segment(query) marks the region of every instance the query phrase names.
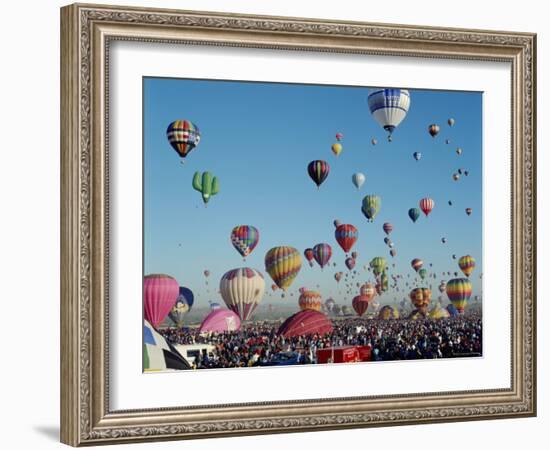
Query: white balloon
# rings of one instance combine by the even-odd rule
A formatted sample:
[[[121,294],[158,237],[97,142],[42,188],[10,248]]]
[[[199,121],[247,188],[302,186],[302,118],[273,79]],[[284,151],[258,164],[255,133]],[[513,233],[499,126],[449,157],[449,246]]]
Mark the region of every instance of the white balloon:
[[[263,297],[265,289],[265,282],[263,276],[259,271],[249,268],[240,268],[231,270],[224,274],[220,281],[220,292],[222,297],[228,308],[238,314],[241,320],[245,320],[249,319]]]
[[[359,172],[352,175],[352,180],[353,184],[358,188],[359,190],[364,183],[366,179],[365,175],[362,173]]]

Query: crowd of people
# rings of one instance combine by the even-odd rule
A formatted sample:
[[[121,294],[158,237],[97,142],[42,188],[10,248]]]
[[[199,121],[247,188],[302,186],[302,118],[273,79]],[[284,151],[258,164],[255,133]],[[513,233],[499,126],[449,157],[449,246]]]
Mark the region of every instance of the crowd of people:
[[[438,320],[389,320],[385,321],[373,319],[349,318],[333,321],[334,328],[331,333],[321,335],[317,334],[287,338],[276,333],[281,322],[256,322],[244,325],[241,330],[208,335],[200,334],[195,329],[178,329],[172,328],[160,330],[170,343],[184,345],[208,344],[210,349],[201,351],[194,361],[195,368],[222,368],[270,365],[283,353],[292,353],[296,355],[296,364],[317,364],[317,349],[351,345],[363,346],[370,345],[372,350],[372,361],[383,361],[481,356],[482,350],[482,321],[479,313]]]

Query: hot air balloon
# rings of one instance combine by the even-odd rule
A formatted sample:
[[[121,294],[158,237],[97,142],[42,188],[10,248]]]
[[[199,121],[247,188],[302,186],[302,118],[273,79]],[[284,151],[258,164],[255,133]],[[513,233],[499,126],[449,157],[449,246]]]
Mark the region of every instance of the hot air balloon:
[[[453,304],[448,304],[445,309],[449,312],[450,316],[453,317],[459,315],[459,313],[456,308]]]
[[[313,267],[314,253],[314,252],[312,248],[308,248],[304,250],[304,255],[310,266],[311,267]]]
[[[156,331],[148,321],[144,319],[143,324],[143,370],[146,372],[157,372],[167,370],[184,370],[191,369],[190,364],[179,353],[160,333]]]
[[[257,245],[259,241],[259,233],[257,229],[253,226],[249,225],[240,225],[233,228],[230,238],[233,245],[238,252],[245,258],[252,252]]]
[[[372,259],[369,264],[376,277],[386,270],[386,259],[380,256],[377,256]]]
[[[301,268],[301,258],[299,253],[295,248],[287,246],[281,246],[270,249],[265,256],[265,268],[277,286],[284,291],[290,286],[298,274]]]
[[[442,236],[441,241],[444,245],[447,241],[448,240],[444,237],[443,238]]]
[[[449,206],[453,206],[451,205],[453,204],[451,200],[449,200],[448,203]]]
[[[210,276],[210,270],[207,269],[203,271],[203,273],[206,278]]]
[[[393,257],[395,257],[397,253],[396,250],[392,248],[389,253],[391,253],[389,254]]]
[[[432,124],[428,126],[428,131],[431,136],[434,137],[439,133],[440,129],[440,127],[436,124]]]
[[[459,175],[460,174],[461,175],[462,174],[462,170],[460,167],[457,171]]]
[[[367,195],[363,198],[362,205],[362,211],[368,221],[373,222],[375,217],[379,211],[381,206],[381,198],[376,195]]]
[[[359,252],[355,251],[351,253],[351,257],[354,259],[357,259],[358,255],[358,253]]]
[[[469,300],[472,293],[472,286],[469,280],[465,278],[456,278],[448,281],[446,288],[446,292],[449,299],[458,312],[459,314],[463,314],[465,308]]]
[[[277,334],[286,338],[289,338],[297,336],[306,336],[314,334],[324,335],[333,331],[333,327],[331,322],[325,314],[318,311],[308,310],[304,310],[296,313],[285,320],[278,330]],[[336,308],[336,304],[333,309],[333,312]]]
[[[438,320],[448,318],[450,317],[450,314],[447,309],[442,308],[440,304],[438,303],[432,309],[429,313],[429,318],[434,320]]]
[[[220,293],[227,307],[238,315],[241,321],[249,320],[262,298],[265,290],[265,282],[262,274],[258,271],[254,269],[245,267],[230,270],[223,275],[220,281]]]
[[[329,312],[332,311],[333,308],[335,304],[335,302],[333,298],[329,298],[325,301],[325,305],[327,309]]]
[[[422,268],[418,270],[418,273],[421,279],[425,279],[425,278],[427,274],[427,269],[423,268]]]
[[[380,275],[380,281],[381,289],[384,293],[385,292],[388,290],[389,286],[389,279],[384,270]]]
[[[222,305],[220,303],[216,302],[214,302],[210,301],[209,304],[211,310],[217,310],[222,309]]]
[[[338,141],[342,141],[340,140],[345,136],[342,134],[343,133],[337,132],[335,136]]]
[[[355,311],[360,318],[368,309],[369,302],[372,297],[369,298],[369,296],[363,295],[359,295],[355,296],[352,301],[352,306]]]
[[[211,311],[203,320],[198,330],[199,333],[220,333],[236,331],[240,330],[241,325],[241,321],[238,315],[234,311],[220,308]]]
[[[417,272],[421,269],[423,265],[423,261],[420,259],[416,258],[411,261],[411,265],[413,269]]]
[[[450,139],[446,139],[445,141],[445,145],[446,143],[447,145],[451,143],[451,140]]]
[[[410,95],[408,90],[402,89],[382,88],[384,89],[375,89],[370,92],[368,98],[368,103],[369,109],[374,118],[388,133],[388,141],[392,141],[392,134],[396,127],[400,124],[407,114],[410,104]]]
[[[329,164],[325,161],[321,160],[314,160],[309,163],[308,168],[308,173],[311,178],[319,189],[320,186],[325,180],[328,176],[330,172],[330,168]]]
[[[316,291],[304,290],[301,294],[299,298],[299,306],[301,310],[309,310],[320,311],[322,302],[322,298],[320,293]]]
[[[445,292],[446,288],[446,282],[444,281],[442,281],[438,287],[438,288],[441,293]]]
[[[352,183],[357,187],[355,188],[360,189],[364,183],[366,179],[365,175],[363,173],[357,172],[352,175]]]
[[[356,261],[354,258],[348,257],[347,259],[346,257],[345,263],[346,267],[350,270],[351,270],[355,267]]]
[[[457,148],[456,150],[456,154],[459,155],[463,154],[462,153],[462,149],[461,148]]]
[[[182,328],[184,323],[184,316],[190,311],[192,306],[194,302],[194,297],[193,292],[189,289],[185,287],[179,287],[179,294],[174,305],[168,314],[171,320],[175,323],[178,328]]]
[[[467,170],[465,170],[464,173],[465,176],[468,176],[469,175],[469,171]]]
[[[454,173],[452,176],[452,178],[454,181],[458,181],[460,179],[460,175],[458,173]]]
[[[338,283],[339,283],[343,275],[343,272],[339,272],[335,273],[334,277],[337,282]]]
[[[334,226],[337,227],[343,223],[339,220],[337,219],[333,221]]]
[[[419,161],[421,159],[422,155],[420,152],[415,152],[414,151],[413,156],[416,161]]]
[[[179,295],[179,286],[176,280],[169,275],[159,274],[152,274],[144,277],[144,317],[153,327],[157,328],[166,317],[174,305]]]
[[[378,319],[381,320],[392,320],[399,319],[399,313],[397,309],[389,305],[384,305],[380,310],[378,315]]]
[[[427,197],[420,200],[419,205],[420,209],[424,212],[425,216],[427,217],[435,206],[435,203],[431,198]]]
[[[332,255],[332,249],[330,245],[325,243],[320,243],[315,245],[313,249],[315,259],[322,269],[329,261]]]
[[[472,214],[472,208],[469,208],[469,207],[465,209],[465,211],[468,216]]]
[[[377,140],[374,138],[372,140],[371,138],[371,143],[374,147],[377,143]]]
[[[347,253],[349,252],[357,240],[358,238],[358,231],[356,227],[350,224],[340,224],[335,230],[335,238],[338,243],[343,250]]]
[[[463,273],[464,273],[468,278],[475,268],[476,264],[475,260],[472,256],[468,255],[467,255],[460,257],[458,264]]]
[[[340,154],[343,148],[341,144],[339,143],[333,143],[331,147],[332,152],[337,156]]]
[[[383,224],[383,230],[388,236],[393,230],[393,225],[391,223],[387,222]]]
[[[417,220],[420,216],[420,210],[417,208],[412,208],[408,210],[408,214],[409,218],[413,221],[413,223],[417,221]]]
[[[170,123],[166,131],[166,135],[169,142],[173,148],[181,158],[184,158],[199,144],[201,136],[200,132],[197,126],[188,120],[177,120],[171,123]]]
[[[205,205],[206,206],[210,199],[219,192],[219,182],[217,177],[212,175],[210,172],[203,172],[202,174],[199,172],[195,172],[192,181],[192,187],[197,191],[201,193],[202,198]]]
[[[454,125],[455,121],[455,119],[453,118],[449,118],[447,121],[448,124],[451,128]]]
[[[418,311],[425,315],[431,300],[431,290],[427,288],[423,287],[424,288],[414,288],[410,293],[411,304],[412,303]]]
[[[272,291],[276,291],[278,288],[279,287],[275,284],[273,284],[271,285]]]

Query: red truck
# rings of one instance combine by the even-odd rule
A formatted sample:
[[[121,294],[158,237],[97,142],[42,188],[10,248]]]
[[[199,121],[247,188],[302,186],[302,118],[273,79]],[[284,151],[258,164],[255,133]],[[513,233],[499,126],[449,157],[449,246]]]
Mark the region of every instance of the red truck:
[[[347,363],[358,362],[371,361],[371,346],[351,346],[342,346],[325,348],[317,350],[317,360],[318,364],[335,363]]]

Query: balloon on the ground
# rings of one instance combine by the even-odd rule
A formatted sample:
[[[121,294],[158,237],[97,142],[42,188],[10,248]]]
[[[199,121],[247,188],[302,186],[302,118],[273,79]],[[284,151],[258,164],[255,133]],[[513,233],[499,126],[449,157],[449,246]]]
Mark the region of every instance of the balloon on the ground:
[[[308,290],[304,290],[301,294],[299,298],[299,306],[301,310],[308,310],[320,311],[322,302],[322,298],[320,293],[316,291]]]
[[[144,293],[143,297],[144,303],[144,317],[153,327],[157,328],[166,317],[174,305],[179,295],[179,286],[177,281],[171,276],[163,274],[152,274],[144,277]]]
[[[324,335],[333,331],[333,327],[329,318],[323,313],[311,310],[304,310],[296,313],[285,320],[279,328],[277,334],[286,338],[290,338],[296,336],[307,336],[315,334]]]
[[[184,323],[184,318],[186,314],[190,311],[192,306],[194,302],[194,296],[191,290],[185,287],[179,287],[179,294],[174,305],[170,311],[169,314],[170,319],[175,323],[178,328],[182,328]]]
[[[384,305],[380,310],[378,314],[378,319],[383,320],[394,320],[399,319],[399,311],[395,308],[389,305]]]
[[[240,330],[241,326],[241,321],[238,315],[234,311],[226,309],[214,309],[203,320],[198,330],[199,333],[220,333],[236,331]]]
[[[143,370],[146,372],[153,372],[169,370],[184,370],[191,369],[190,365],[180,354],[162,335],[158,333],[148,321],[144,319],[143,328]]]
[[[410,298],[411,302],[416,309],[425,315],[431,300],[431,289],[424,287],[420,287],[422,288],[417,288],[413,289],[410,293]]]

